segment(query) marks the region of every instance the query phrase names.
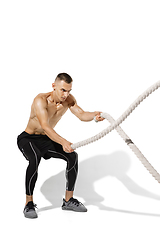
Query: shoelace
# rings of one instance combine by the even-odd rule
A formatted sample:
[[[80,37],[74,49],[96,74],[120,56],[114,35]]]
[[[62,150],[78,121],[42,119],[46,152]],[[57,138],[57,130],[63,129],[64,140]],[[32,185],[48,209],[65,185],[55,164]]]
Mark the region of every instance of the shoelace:
[[[37,204],[34,204],[33,206],[38,209]]]
[[[38,210],[37,204],[32,203],[34,204],[29,204],[29,206],[26,206],[26,210],[27,212],[31,209],[35,210],[36,207]]]
[[[70,202],[71,202],[75,205],[79,206],[80,204],[80,202],[76,199],[72,198],[71,200],[70,198]]]

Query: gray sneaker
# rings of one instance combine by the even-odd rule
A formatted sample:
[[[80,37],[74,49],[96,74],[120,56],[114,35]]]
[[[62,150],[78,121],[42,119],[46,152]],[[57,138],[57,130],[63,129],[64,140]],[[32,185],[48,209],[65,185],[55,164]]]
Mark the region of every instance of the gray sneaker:
[[[31,219],[35,218],[39,217],[38,216],[35,210],[36,205],[31,201],[29,202],[28,203],[25,207],[23,212],[25,217],[27,218],[31,218]]]
[[[76,199],[75,199],[72,197],[67,203],[64,198],[63,201],[62,210],[70,210],[78,212],[87,212],[87,210],[85,206],[80,202]]]

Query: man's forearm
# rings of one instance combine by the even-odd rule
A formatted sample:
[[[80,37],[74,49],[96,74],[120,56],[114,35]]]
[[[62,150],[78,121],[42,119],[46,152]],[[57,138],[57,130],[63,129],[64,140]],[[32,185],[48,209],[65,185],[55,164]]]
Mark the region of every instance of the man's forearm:
[[[92,121],[93,120],[95,116],[99,114],[99,112],[83,112],[80,117],[81,122],[82,121],[87,121],[85,122],[89,121]]]
[[[42,127],[46,135],[52,140],[62,145],[63,145],[63,141],[67,139],[62,138],[60,135],[55,132],[55,130],[54,130],[49,126],[47,124]]]

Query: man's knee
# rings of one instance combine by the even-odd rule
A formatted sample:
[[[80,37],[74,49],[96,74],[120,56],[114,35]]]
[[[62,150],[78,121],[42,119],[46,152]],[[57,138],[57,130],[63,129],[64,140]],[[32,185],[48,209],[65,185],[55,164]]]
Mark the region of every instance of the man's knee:
[[[73,152],[73,160],[75,164],[78,164],[78,154],[75,152]]]
[[[70,159],[69,157],[69,162],[70,168],[75,167],[78,171],[78,154],[76,152],[72,152],[71,155]]]

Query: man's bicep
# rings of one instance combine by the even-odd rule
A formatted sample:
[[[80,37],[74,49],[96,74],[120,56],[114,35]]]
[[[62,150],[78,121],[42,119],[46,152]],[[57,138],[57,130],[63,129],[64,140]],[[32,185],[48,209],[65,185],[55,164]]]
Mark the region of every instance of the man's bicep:
[[[35,102],[35,112],[38,119],[42,127],[44,124],[48,124],[48,112],[46,106],[46,104],[43,99],[36,99]]]
[[[73,105],[75,106],[70,107],[71,112],[76,116],[79,118],[81,118],[81,116],[84,112],[82,108],[81,108],[76,104]]]
[[[80,114],[84,112],[77,104],[77,102],[73,95],[70,94],[69,101],[69,108],[72,113],[76,116],[79,117],[79,113]]]

